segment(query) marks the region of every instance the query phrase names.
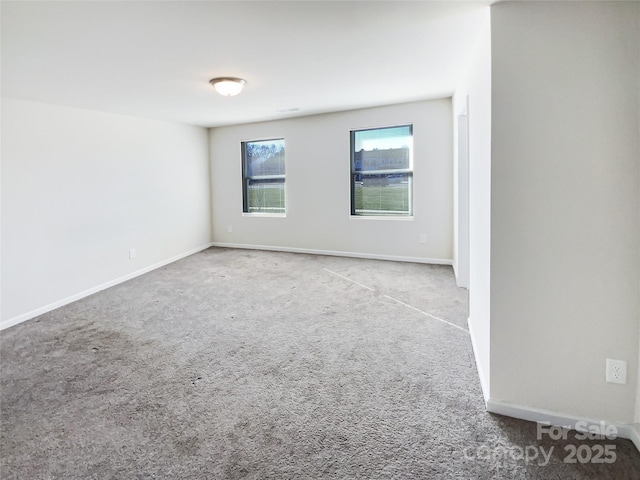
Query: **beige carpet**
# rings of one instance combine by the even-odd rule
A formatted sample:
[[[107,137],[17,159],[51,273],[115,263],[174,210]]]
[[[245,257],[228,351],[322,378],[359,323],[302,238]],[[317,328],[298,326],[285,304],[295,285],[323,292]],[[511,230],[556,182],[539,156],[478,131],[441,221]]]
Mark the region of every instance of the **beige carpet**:
[[[455,287],[451,268],[356,259],[213,248],[1,332],[1,479],[293,479],[316,478],[355,479],[640,479],[640,456],[628,440],[550,442],[536,440],[536,424],[485,413],[466,324],[466,291]],[[615,463],[565,463],[568,445],[614,445]],[[542,448],[551,455],[531,457]]]

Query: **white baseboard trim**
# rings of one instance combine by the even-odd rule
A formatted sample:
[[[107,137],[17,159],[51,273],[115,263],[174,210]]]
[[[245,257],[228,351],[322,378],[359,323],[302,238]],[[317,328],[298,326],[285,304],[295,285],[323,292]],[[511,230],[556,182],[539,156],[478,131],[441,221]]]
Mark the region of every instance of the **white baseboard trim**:
[[[529,421],[543,423],[548,423],[554,426],[565,427],[569,429],[586,432],[598,428],[601,432],[603,426],[611,426],[615,427],[618,437],[632,440],[636,447],[640,450],[640,435],[633,424],[625,424],[592,419],[580,417],[560,412],[519,405],[492,399],[488,399],[486,403],[489,412]]]
[[[354,252],[325,250],[291,247],[285,247],[266,245],[258,245],[242,244],[219,242],[212,242],[211,246],[217,247],[258,250],[309,254],[330,256],[349,257],[369,259],[428,264],[450,265],[454,262],[450,259],[438,259],[418,257],[410,257],[390,255],[372,254]]]
[[[467,322],[474,356],[477,370],[482,392],[486,406],[489,399],[489,386],[480,367],[480,363],[478,358],[478,354],[476,345],[475,336],[472,325],[471,319],[468,318]]]
[[[93,287],[73,295],[4,321],[0,322],[0,331],[23,322],[81,299],[98,292],[154,270],[211,247],[212,243],[207,243],[183,253],[141,269]]]

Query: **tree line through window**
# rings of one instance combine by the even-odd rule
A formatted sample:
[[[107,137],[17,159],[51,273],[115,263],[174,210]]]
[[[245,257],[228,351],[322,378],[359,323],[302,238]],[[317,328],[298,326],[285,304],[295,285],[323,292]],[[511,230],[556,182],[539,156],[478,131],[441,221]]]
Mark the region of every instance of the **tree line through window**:
[[[243,170],[243,213],[261,213],[284,214],[286,210],[285,195],[285,139],[274,139],[248,142],[242,142]]]

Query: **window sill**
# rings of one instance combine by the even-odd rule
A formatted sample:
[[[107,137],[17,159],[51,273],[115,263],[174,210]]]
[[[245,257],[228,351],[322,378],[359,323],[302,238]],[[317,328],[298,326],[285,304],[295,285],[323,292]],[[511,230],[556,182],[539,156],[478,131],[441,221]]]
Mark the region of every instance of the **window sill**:
[[[244,217],[252,217],[273,218],[284,218],[286,217],[286,213],[260,213],[254,212],[256,213],[251,213],[243,212],[242,215]]]
[[[384,215],[350,215],[350,219],[365,220],[380,220],[409,221],[413,221],[415,216],[406,216]]]

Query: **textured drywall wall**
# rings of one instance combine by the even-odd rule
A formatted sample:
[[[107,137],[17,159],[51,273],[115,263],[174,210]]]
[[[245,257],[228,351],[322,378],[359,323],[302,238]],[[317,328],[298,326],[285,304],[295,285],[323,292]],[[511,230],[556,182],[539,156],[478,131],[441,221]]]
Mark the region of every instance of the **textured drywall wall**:
[[[210,134],[212,182],[213,232],[214,242],[354,253],[410,258],[419,260],[430,259],[451,261],[452,255],[452,163],[451,98],[260,123],[214,128]],[[381,219],[350,216],[350,130],[396,125],[413,124],[414,146],[414,215],[412,219]],[[285,137],[286,147],[286,188],[287,212],[284,218],[242,216],[241,141]],[[426,235],[426,243],[420,243],[420,235]]]
[[[470,60],[469,67],[457,88],[453,98],[456,115],[465,110],[468,114],[469,194],[469,326],[472,337],[478,370],[485,398],[489,397],[490,381],[490,303],[491,187],[491,40],[489,12],[487,8],[484,28],[478,40],[477,46]]]
[[[623,2],[508,2],[492,5],[492,156],[491,175],[492,197],[491,220],[491,399],[580,416],[629,423],[633,421],[637,379],[638,347],[640,208],[638,127],[640,102],[640,38],[638,24],[640,4]],[[627,386],[605,383],[605,358],[628,360],[629,373]]]
[[[2,104],[2,317],[4,323],[136,271],[210,243],[210,199],[207,130],[202,128],[4,98]],[[129,259],[129,248],[136,248],[137,257]]]

